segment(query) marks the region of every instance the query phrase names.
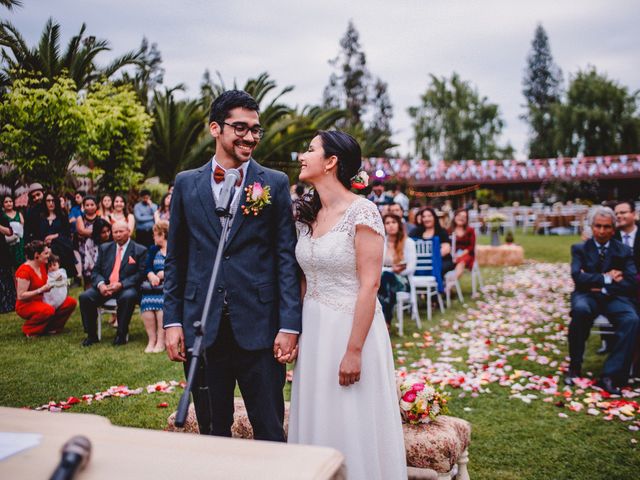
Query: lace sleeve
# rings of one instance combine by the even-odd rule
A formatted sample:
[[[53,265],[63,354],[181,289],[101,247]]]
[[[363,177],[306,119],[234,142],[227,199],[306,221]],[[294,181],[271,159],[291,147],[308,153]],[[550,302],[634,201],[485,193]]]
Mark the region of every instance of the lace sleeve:
[[[385,233],[384,227],[380,213],[376,205],[372,202],[362,198],[354,208],[351,217],[352,233],[355,234],[356,226],[359,225],[363,225],[369,227],[376,233],[384,237]]]

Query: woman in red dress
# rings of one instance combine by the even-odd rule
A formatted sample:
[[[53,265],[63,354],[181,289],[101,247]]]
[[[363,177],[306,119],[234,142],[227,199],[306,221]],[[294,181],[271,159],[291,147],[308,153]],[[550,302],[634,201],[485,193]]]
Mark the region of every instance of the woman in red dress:
[[[43,301],[42,294],[50,290],[52,286],[48,284],[47,261],[51,252],[49,248],[41,240],[33,240],[25,246],[25,255],[27,259],[17,270],[15,274],[17,295],[16,312],[20,317],[26,320],[22,328],[24,334],[29,337],[45,334],[54,334],[60,332],[76,307],[77,301],[71,297],[67,296],[63,303],[56,309]]]
[[[453,221],[453,229],[451,232],[452,245],[453,249],[452,253],[455,264],[456,279],[460,278],[464,272],[465,268],[471,270],[475,261],[475,251],[476,241],[475,230],[468,225],[468,213],[466,209],[458,209],[455,213]]]

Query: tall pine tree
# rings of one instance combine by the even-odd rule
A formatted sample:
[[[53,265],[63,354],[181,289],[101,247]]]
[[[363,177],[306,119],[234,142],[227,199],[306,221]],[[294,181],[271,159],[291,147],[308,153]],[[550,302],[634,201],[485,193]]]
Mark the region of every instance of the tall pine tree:
[[[378,78],[374,79],[367,67],[366,56],[360,42],[360,36],[351,20],[346,31],[340,42],[340,53],[334,58],[328,62],[335,68],[323,93],[323,103],[326,108],[339,108],[346,111],[346,116],[336,125],[351,134],[360,142],[364,156],[383,156],[387,150],[395,146],[391,141],[391,133],[390,123],[393,111],[387,88],[387,84]]]
[[[369,84],[371,76],[366,65],[366,57],[359,40],[359,34],[352,21],[349,21],[347,30],[340,41],[341,52],[329,62],[336,70],[330,77],[329,83],[324,92],[324,101],[325,107],[335,107],[347,109],[348,114],[344,121],[343,128],[354,128],[360,124],[366,111],[369,98]]]
[[[535,31],[530,54],[527,59],[527,66],[523,83],[523,92],[526,102],[527,113],[522,117],[528,122],[530,127],[529,156],[533,158],[543,158],[556,156],[558,149],[555,142],[555,131],[556,123],[554,119],[554,106],[560,102],[562,75],[560,68],[554,64],[548,37],[542,25],[538,25]]]

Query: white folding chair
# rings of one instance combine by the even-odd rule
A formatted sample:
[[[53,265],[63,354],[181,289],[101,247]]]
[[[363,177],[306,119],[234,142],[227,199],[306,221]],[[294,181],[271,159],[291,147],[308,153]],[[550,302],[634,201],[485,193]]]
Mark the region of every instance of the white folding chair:
[[[114,297],[105,302],[102,306],[97,309],[98,316],[97,323],[97,334],[98,340],[101,340],[102,323],[103,319],[103,315],[115,315],[117,312],[117,301]]]
[[[421,328],[421,323],[418,312],[417,305],[417,294],[415,293],[415,289],[410,283],[410,292],[396,292],[396,317],[399,336],[403,336],[403,330],[404,310],[411,310],[411,318],[415,321],[418,328]]]
[[[464,302],[464,297],[463,297],[460,283],[455,274],[455,269],[446,273],[445,276],[445,292],[446,296],[447,308],[451,308],[451,292],[452,288],[455,288],[459,301],[462,303]]]
[[[594,321],[591,333],[603,335],[615,335],[615,331],[613,329],[613,324],[611,324],[607,317],[603,315],[599,315]],[[602,347],[606,347],[606,343],[604,339],[601,339]]]
[[[444,278],[445,282],[445,292],[447,304],[447,308],[451,308],[451,289],[455,287],[459,301],[462,303],[464,302],[464,298],[462,294],[461,287],[460,283],[455,274],[455,269],[446,273]],[[456,259],[455,258],[456,248],[456,237],[455,233],[452,233],[451,238],[451,250],[452,258]]]
[[[417,294],[426,294],[427,312],[427,319],[431,321],[432,315],[432,297],[436,295],[441,313],[444,313],[444,306],[442,297],[438,291],[438,285],[436,277],[432,275],[414,275],[409,278],[410,286],[410,291],[409,293],[417,326],[421,329],[417,304]],[[433,259],[432,242],[416,242],[416,270],[433,270]],[[401,324],[402,310],[396,310],[401,313],[398,318],[399,326],[399,331]]]
[[[476,258],[474,261],[471,272],[472,293],[472,297],[476,296],[478,292],[478,286],[481,291],[484,288],[483,281],[480,269]]]

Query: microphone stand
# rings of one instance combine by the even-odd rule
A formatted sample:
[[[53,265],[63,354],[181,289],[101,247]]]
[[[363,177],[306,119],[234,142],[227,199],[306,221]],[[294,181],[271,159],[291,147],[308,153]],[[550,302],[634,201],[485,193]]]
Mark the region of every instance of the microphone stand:
[[[216,213],[220,218],[222,226],[222,231],[218,245],[213,268],[210,279],[204,306],[200,321],[194,323],[195,333],[196,337],[193,345],[186,386],[179,402],[178,408],[175,420],[175,425],[181,429],[184,425],[186,420],[190,399],[190,395],[193,389],[195,379],[204,350],[204,345],[203,340],[214,289],[217,279],[222,256],[230,229],[232,215],[230,211],[231,204],[235,195],[230,195],[229,203],[226,207],[220,206],[216,209]],[[207,387],[210,414],[212,406],[210,392]],[[209,415],[210,427],[210,431],[212,424],[212,414]],[[207,363],[205,359],[204,366],[206,372]]]

